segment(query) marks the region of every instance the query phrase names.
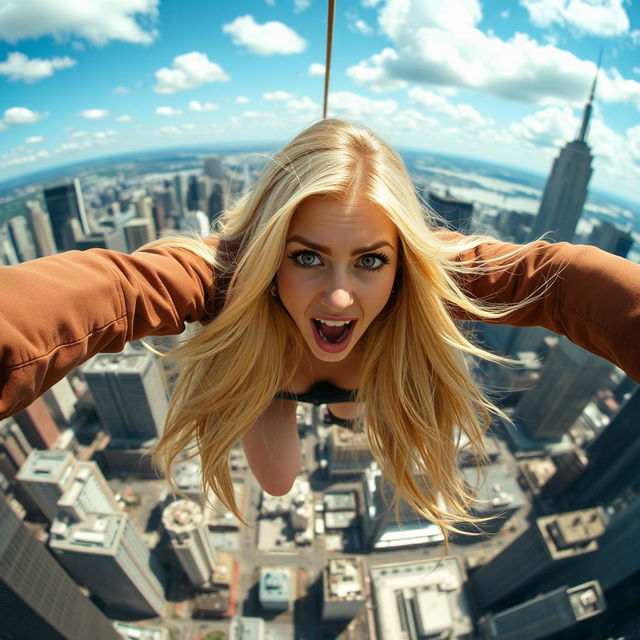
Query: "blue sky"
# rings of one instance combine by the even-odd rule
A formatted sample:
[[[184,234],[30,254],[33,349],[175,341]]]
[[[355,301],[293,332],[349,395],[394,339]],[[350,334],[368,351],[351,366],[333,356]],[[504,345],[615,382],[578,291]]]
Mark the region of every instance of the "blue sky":
[[[123,152],[181,145],[287,140],[321,115],[327,3],[320,0],[257,0],[238,2],[195,0],[1,0],[0,11],[0,180],[43,168]],[[640,201],[640,7],[625,0],[446,0],[337,0],[329,115],[364,122],[396,146],[475,157],[547,174],[559,146],[576,135],[600,48],[604,56],[589,139],[596,157],[593,185]]]

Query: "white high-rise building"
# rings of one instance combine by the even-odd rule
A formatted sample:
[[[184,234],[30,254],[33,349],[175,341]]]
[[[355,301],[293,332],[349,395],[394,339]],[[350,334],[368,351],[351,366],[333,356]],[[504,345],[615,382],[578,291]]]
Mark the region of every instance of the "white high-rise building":
[[[83,519],[89,512],[119,513],[121,509],[97,464],[93,462],[78,462],[71,453],[63,451],[48,451],[34,450],[30,454],[17,476],[24,489],[48,519],[52,521],[61,510],[75,519]]]
[[[92,394],[101,422],[114,438],[137,440],[147,440],[157,437],[162,430],[168,409],[168,399],[157,358],[150,353],[131,350],[116,355],[101,354],[91,359],[82,369]]]
[[[49,407],[54,418],[59,425],[68,426],[76,411],[77,399],[69,380],[65,377],[48,390],[44,395],[45,401]]]
[[[162,516],[162,522],[170,538],[172,547],[182,567],[193,586],[202,586],[210,581],[215,565],[215,552],[211,545],[203,511],[197,503],[186,500],[177,500],[166,507]]]
[[[21,468],[16,478],[41,511],[50,521],[54,519],[58,510],[57,502],[71,486],[78,469],[78,463],[71,453],[62,451],[52,451],[33,450]]]
[[[54,520],[51,527],[50,548],[67,571],[78,583],[86,587],[106,605],[116,610],[134,614],[141,617],[163,615],[165,607],[164,588],[166,577],[163,569],[156,558],[145,545],[140,535],[133,526],[125,513],[113,514],[97,514],[93,513],[77,523],[64,515]]]

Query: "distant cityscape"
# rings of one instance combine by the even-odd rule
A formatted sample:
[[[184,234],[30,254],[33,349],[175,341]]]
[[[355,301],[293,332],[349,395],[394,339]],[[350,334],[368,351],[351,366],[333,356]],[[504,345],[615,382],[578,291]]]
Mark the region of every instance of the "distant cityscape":
[[[500,391],[499,403],[512,422],[494,422],[484,437],[489,458],[482,468],[461,447],[459,469],[478,500],[475,515],[490,518],[482,528],[455,535],[445,557],[439,528],[402,507],[397,521],[390,504],[391,490],[369,452],[365,435],[332,423],[325,407],[297,406],[304,467],[289,495],[275,498],[261,491],[239,446],[233,450],[229,463],[245,527],[211,495],[203,495],[199,460],[181,460],[172,471],[180,496],[154,473],[148,453],[161,432],[177,373],[171,365],[134,342],[119,354],[99,354],[67,376],[26,409],[0,423],[0,637],[86,639],[112,639],[287,640],[295,638],[357,640],[503,640],[640,638],[640,409],[640,389],[621,370],[545,329],[480,325],[475,330],[483,344],[518,361],[513,368],[477,362],[475,374],[484,387]],[[6,215],[0,230],[0,264],[12,265],[61,251],[101,248],[131,253],[156,237],[190,229],[208,235],[223,211],[253,185],[269,156],[238,149],[214,154],[205,150],[125,159],[85,167],[64,179],[24,180],[5,187],[1,205]],[[587,140],[592,99],[588,100],[579,134],[560,150],[546,182],[503,168],[409,151],[404,157],[421,198],[452,228],[522,243],[548,232],[551,239],[586,242],[636,262],[640,261],[640,211],[636,205],[587,194],[592,160]],[[177,344],[178,336],[151,340],[163,351]]]

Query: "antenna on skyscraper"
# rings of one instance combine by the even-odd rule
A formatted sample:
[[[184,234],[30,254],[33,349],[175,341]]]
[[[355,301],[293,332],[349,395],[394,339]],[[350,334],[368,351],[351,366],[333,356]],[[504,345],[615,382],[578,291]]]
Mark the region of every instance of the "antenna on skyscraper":
[[[586,143],[586,139],[592,110],[598,76],[602,59],[602,49],[601,47],[599,55],[596,72],[587,104],[585,106],[583,114],[583,118],[579,132],[576,141],[582,142]]]

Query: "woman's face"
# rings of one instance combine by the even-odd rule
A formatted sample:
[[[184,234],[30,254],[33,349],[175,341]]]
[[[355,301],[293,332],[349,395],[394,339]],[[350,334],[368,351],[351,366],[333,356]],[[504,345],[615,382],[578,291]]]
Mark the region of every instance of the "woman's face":
[[[278,273],[278,289],[280,300],[298,327],[310,352],[321,361],[341,361],[348,355],[373,320],[387,304],[394,283],[398,260],[398,237],[396,228],[381,208],[360,197],[347,202],[330,197],[314,196],[304,201],[292,218],[288,232],[284,252]]]

